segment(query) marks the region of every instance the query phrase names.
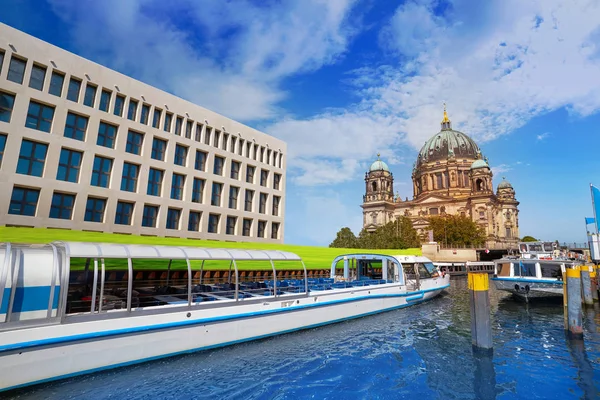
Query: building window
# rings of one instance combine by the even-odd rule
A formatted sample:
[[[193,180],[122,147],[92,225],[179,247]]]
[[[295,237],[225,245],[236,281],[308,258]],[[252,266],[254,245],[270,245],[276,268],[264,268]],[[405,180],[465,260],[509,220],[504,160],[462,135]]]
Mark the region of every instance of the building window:
[[[135,121],[137,111],[138,101],[134,100],[135,99],[130,99],[129,101],[127,117],[130,120]]]
[[[214,133],[214,137],[213,146],[217,148],[219,147],[220,134],[221,132],[217,130],[215,130]]]
[[[481,220],[485,220],[485,212],[483,211],[479,211],[479,219]]]
[[[20,84],[24,83],[23,82],[24,73],[26,65],[26,61],[13,56],[10,61],[8,73],[7,78],[10,81]]]
[[[146,104],[144,104],[142,105],[141,114],[141,118],[140,122],[145,125],[148,125],[148,123],[150,112],[150,106]]]
[[[277,155],[278,154],[277,152],[273,152],[272,164],[275,168],[276,165]]]
[[[429,210],[429,214],[432,215],[438,215],[439,213],[439,212],[438,208],[430,208]]]
[[[254,182],[254,177],[255,167],[251,166],[247,166],[246,173],[246,182],[249,183],[253,184]]]
[[[211,233],[218,233],[218,228],[220,217],[220,215],[216,214],[209,214],[208,228],[208,232]]]
[[[201,171],[205,171],[206,167],[207,153],[199,150],[196,150],[196,154],[194,168],[197,170]]]
[[[169,229],[179,229],[179,224],[181,212],[181,210],[177,209],[169,208],[168,210],[167,217],[167,221],[166,228]]]
[[[78,102],[78,99],[81,86],[81,80],[71,77],[69,82],[67,95],[67,99],[74,102]]]
[[[1,169],[2,161],[6,144],[6,142],[7,136],[3,134],[0,134],[0,167]]]
[[[233,153],[235,153],[235,147],[237,140],[237,138],[233,136],[231,138],[231,142],[230,151]]]
[[[30,102],[27,116],[25,126],[32,129],[36,129],[45,132],[50,132],[54,113],[54,107],[52,107],[38,103],[32,100]]]
[[[3,50],[2,52],[0,49],[0,74],[2,70],[3,61],[4,63],[4,58],[5,54]]]
[[[279,233],[279,223],[277,223],[273,222],[271,226],[272,227],[271,232],[271,239],[278,239]]]
[[[118,201],[117,206],[115,217],[115,224],[124,225],[131,225],[132,221],[133,212],[134,204],[129,202]]]
[[[129,163],[125,162],[123,166],[122,178],[121,185],[121,190],[126,191],[133,192],[137,192],[137,186],[139,171],[139,165]]]
[[[238,197],[239,191],[239,187],[231,186],[230,185],[229,198],[229,208],[232,209],[237,209]]]
[[[104,122],[100,122],[98,134],[97,139],[97,145],[98,145],[110,148],[114,148],[117,132],[117,126],[112,125]]]
[[[278,167],[281,168],[282,168],[282,162],[283,156],[280,152],[279,157]]]
[[[84,105],[93,108],[95,103],[95,98],[97,90],[97,87],[89,84],[87,84],[86,87],[84,98]]]
[[[175,165],[186,166],[186,161],[188,148],[184,146],[177,144],[175,150],[174,161]]]
[[[180,174],[173,173],[172,177],[171,198],[171,199],[182,200],[183,198],[183,192],[184,188],[185,176]]]
[[[222,176],[223,174],[223,168],[225,159],[221,157],[217,156],[215,156],[213,173],[216,175]]]
[[[88,121],[88,117],[83,116],[79,115],[69,112],[67,116],[66,121],[64,132],[64,137],[70,138],[82,141],[85,141],[85,136],[87,128]]]
[[[45,159],[47,153],[48,145],[23,139],[22,142],[16,172],[22,174],[41,177],[44,169]]]
[[[29,87],[41,91],[43,90],[43,88],[46,72],[46,68],[38,65],[33,65],[31,72],[30,78]]]
[[[129,130],[128,133],[126,145],[126,152],[133,154],[140,155],[143,142],[143,134]]]
[[[231,170],[230,177],[233,179],[239,180],[239,173],[241,165],[241,163],[236,161],[232,161],[231,166]]]
[[[435,174],[436,182],[436,189],[442,189],[443,187],[443,182],[442,175],[441,173],[437,173]]]
[[[147,192],[148,195],[159,196],[161,192],[163,175],[163,171],[152,168],[150,168],[149,171],[148,183]]]
[[[202,129],[203,125],[202,124],[198,124],[196,125],[195,140],[197,142],[201,142],[201,137]]]
[[[158,214],[159,209],[158,206],[145,205],[144,208],[143,212],[142,225],[144,227],[150,227],[155,228],[157,224]]]
[[[152,127],[158,129],[160,125],[160,122],[162,110],[155,108],[154,110]]]
[[[91,181],[91,185],[101,187],[107,188],[109,186],[110,178],[112,167],[112,160],[104,157],[95,156],[92,173]]]
[[[117,94],[114,106],[113,114],[122,118],[125,99],[125,97]]]
[[[102,199],[98,198],[88,197],[86,207],[84,219],[85,221],[92,222],[102,223],[104,218],[104,214],[106,205],[106,199]]]
[[[272,213],[273,216],[279,216],[279,209],[280,199],[282,199],[278,196],[273,196]]]
[[[261,169],[260,185],[265,187],[267,186],[269,171],[267,170]]]
[[[225,134],[223,134],[222,149],[225,151],[227,151],[227,147],[228,143],[229,135]]]
[[[49,218],[70,220],[72,217],[72,213],[75,201],[75,195],[55,192],[53,195],[49,216]]]
[[[245,192],[245,205],[244,210],[250,212],[252,212],[253,200],[254,191],[252,190],[246,189]]]
[[[205,180],[203,179],[198,178],[194,178],[193,182],[192,195],[192,200],[190,201],[197,203],[202,203],[203,194],[203,190],[205,185]]]
[[[243,219],[242,234],[244,236],[250,237],[252,225],[252,220],[250,219]]]
[[[207,126],[205,131],[204,144],[209,145],[210,145],[211,136],[212,128]]]
[[[4,92],[0,92],[0,121],[9,123],[10,121],[15,99],[15,96]]]
[[[274,189],[278,190],[280,189],[281,175],[276,173],[274,173],[273,183],[273,187]]]
[[[254,144],[254,154],[253,159],[256,160],[257,160],[258,156],[258,152],[259,146],[258,144]]]
[[[266,163],[269,164],[270,164],[271,156],[271,151],[269,148],[266,153]]]
[[[79,174],[80,170],[83,153],[78,151],[63,148],[60,155],[59,162],[56,179],[69,182],[78,183]]]
[[[167,113],[166,112],[165,117],[163,128],[164,131],[169,132],[171,131],[171,123],[173,114],[169,113]]]
[[[241,139],[239,140],[238,151],[238,155],[242,156],[243,154],[243,150],[245,142],[245,140]]]
[[[186,131],[185,136],[186,138],[191,139],[193,123],[193,121],[188,120],[186,123]]]
[[[510,227],[506,227],[508,228],[505,228],[505,237],[508,239],[512,238],[512,231]]]
[[[179,116],[177,116],[176,119],[175,131],[175,135],[181,136],[182,130],[183,118]]]
[[[220,206],[221,204],[221,199],[222,189],[223,185],[221,183],[213,182],[212,187],[211,205],[214,206]]]
[[[22,188],[15,186],[12,193],[8,213],[14,215],[35,216],[39,195],[39,189]]]
[[[163,161],[164,161],[167,143],[165,140],[154,138],[153,141],[152,149],[151,154],[151,158],[156,160]]]
[[[264,214],[266,213],[266,204],[268,199],[268,195],[265,193],[260,193],[259,200],[259,213]]]
[[[58,97],[61,97],[62,93],[62,89],[64,84],[64,75],[59,73],[55,71],[53,71],[51,77],[49,89],[49,93]]]
[[[192,231],[197,232],[200,230],[201,212],[195,211],[190,211],[189,213],[188,226],[188,231]]]
[[[246,157],[249,158],[250,158],[251,148],[251,142],[247,142],[246,151]]]
[[[260,148],[260,162],[265,163],[265,149],[262,145]]]
[[[234,235],[235,233],[236,221],[237,223],[237,218],[233,216],[228,216],[226,220],[226,234],[229,235]]]
[[[102,90],[99,108],[101,111],[108,112],[109,109],[112,92],[107,90]]]
[[[266,221],[261,221],[259,220],[258,222],[257,237],[264,238],[265,236],[266,225]]]

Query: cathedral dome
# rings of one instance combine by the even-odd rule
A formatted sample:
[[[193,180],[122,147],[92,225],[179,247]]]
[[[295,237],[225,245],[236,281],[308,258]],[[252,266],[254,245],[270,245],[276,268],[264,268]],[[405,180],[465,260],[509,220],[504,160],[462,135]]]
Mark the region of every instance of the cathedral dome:
[[[371,172],[376,171],[388,171],[389,173],[389,168],[387,164],[379,159],[380,155],[378,153],[378,158],[375,162],[374,161],[370,167],[369,171]]]
[[[452,156],[459,158],[466,158],[475,159],[479,156],[480,152],[479,148],[475,142],[468,136],[461,132],[450,129],[443,129],[427,141],[420,151],[418,157],[417,164],[435,161],[445,160]]]
[[[503,177],[503,181],[498,184],[497,188],[500,189],[513,189],[512,185],[507,181]]]
[[[472,163],[470,168],[471,170],[475,169],[484,168],[489,168],[489,166],[486,161],[482,160],[483,159],[480,159],[476,160]]]

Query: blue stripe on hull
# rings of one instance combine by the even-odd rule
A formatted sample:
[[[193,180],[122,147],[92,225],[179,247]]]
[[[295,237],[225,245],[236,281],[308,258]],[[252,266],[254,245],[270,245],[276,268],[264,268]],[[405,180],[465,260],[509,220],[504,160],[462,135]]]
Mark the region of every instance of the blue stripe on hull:
[[[96,339],[104,337],[126,334],[145,332],[163,329],[173,328],[224,321],[271,314],[292,312],[304,309],[308,309],[365,300],[396,297],[410,297],[414,295],[422,295],[427,292],[442,290],[450,286],[449,284],[441,287],[412,292],[396,294],[385,294],[364,296],[348,299],[338,300],[279,309],[268,310],[200,319],[166,323],[153,325],[119,329],[75,335],[25,342],[0,345],[0,352],[11,350],[20,350],[40,346],[89,339]],[[284,298],[279,301],[285,301]]]
[[[533,279],[513,278],[490,278],[490,280],[495,281],[507,281],[512,282],[533,283],[542,283],[556,285],[563,285],[563,281],[555,280],[553,281],[537,279]]]
[[[367,316],[412,306],[428,300],[423,299],[412,302],[375,311],[329,321],[292,329],[267,334],[238,340],[214,345],[201,347],[177,352],[135,360],[87,370],[45,379],[29,383],[14,386],[3,389],[0,389],[1,392],[53,381],[98,372],[105,370],[128,366],[174,356],[212,349],[270,337],[319,327],[327,325],[355,319]],[[409,293],[410,294],[428,292],[438,290],[442,290],[450,286],[449,284],[439,288]],[[401,295],[390,295],[384,297],[405,297]]]

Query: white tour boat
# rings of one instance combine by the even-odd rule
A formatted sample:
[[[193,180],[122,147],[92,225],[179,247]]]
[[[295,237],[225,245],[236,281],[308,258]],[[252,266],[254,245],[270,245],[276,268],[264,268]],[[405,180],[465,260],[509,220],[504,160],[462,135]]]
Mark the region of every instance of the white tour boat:
[[[5,244],[0,247],[0,391],[184,353],[217,347],[319,326],[413,305],[432,298],[449,286],[449,276],[442,273],[427,259],[422,257],[351,254],[337,257],[332,265],[330,278],[309,278],[301,258],[290,252],[181,247],[59,242],[48,245],[23,245]],[[217,263],[228,268],[226,283],[207,282],[205,272]],[[282,280],[276,268],[285,262],[295,264],[304,274],[297,279]],[[260,281],[247,281],[253,266],[268,267]],[[166,271],[163,275],[143,273],[152,268]],[[343,274],[336,275],[337,263],[344,264]],[[179,280],[172,278],[174,269],[178,269]]]
[[[516,257],[507,256],[495,261],[494,275],[491,279],[498,290],[507,291],[528,302],[530,298],[546,297],[563,297],[563,274],[567,268],[572,268],[576,261],[568,258],[557,249],[554,243],[548,242],[524,242],[519,244],[520,256]]]

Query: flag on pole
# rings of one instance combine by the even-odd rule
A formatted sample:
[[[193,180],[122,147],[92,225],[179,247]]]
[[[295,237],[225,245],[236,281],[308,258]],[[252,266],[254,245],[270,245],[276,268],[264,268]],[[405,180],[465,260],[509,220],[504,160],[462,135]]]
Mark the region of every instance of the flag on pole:
[[[585,217],[586,226],[587,225],[596,223],[595,222],[595,218],[591,217]]]
[[[594,214],[595,223],[596,227],[596,233],[600,232],[599,231],[598,226],[598,217],[600,217],[600,189],[591,184],[590,185]]]

